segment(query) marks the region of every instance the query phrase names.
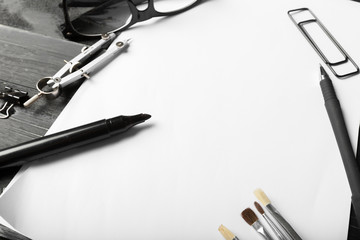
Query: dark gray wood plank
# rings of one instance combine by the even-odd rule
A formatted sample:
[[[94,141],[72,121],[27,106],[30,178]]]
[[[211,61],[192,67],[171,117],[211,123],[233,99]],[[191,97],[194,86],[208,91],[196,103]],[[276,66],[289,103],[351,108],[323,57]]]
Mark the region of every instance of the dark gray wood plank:
[[[36,83],[40,78],[54,75],[64,64],[64,59],[69,60],[79,53],[83,45],[76,43],[60,39],[56,39],[9,27],[0,25],[0,91],[6,86],[28,92],[30,97],[37,93],[36,87]],[[27,109],[22,107],[15,107],[15,111],[9,119],[0,119],[0,149],[12,146],[44,135],[71,98],[81,83],[77,83],[72,86],[67,88],[60,97],[53,100],[49,100],[44,97]],[[5,102],[0,99],[0,106]]]

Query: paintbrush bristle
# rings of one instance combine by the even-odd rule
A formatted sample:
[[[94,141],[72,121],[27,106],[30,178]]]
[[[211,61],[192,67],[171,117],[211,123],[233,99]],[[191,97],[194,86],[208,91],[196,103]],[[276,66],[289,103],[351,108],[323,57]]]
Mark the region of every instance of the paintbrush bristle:
[[[218,229],[219,231],[223,236],[226,240],[231,240],[235,239],[235,235],[229,230],[224,226],[222,225],[220,225]]]
[[[252,209],[248,208],[246,208],[241,214],[241,215],[243,218],[249,225],[253,225],[258,219],[256,215],[253,211]]]
[[[256,208],[259,212],[262,216],[265,212],[264,211],[264,210],[259,203],[255,201],[254,204]]]
[[[265,206],[266,206],[271,203],[269,199],[265,193],[264,193],[262,189],[259,188],[255,190],[254,193],[255,195],[261,203]]]

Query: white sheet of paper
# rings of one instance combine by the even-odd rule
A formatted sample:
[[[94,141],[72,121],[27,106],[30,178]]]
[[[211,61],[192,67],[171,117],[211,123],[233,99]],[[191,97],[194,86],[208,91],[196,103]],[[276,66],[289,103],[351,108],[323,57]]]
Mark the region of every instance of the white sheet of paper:
[[[239,213],[247,207],[254,209],[253,203],[256,199],[252,192],[258,187],[262,188],[275,206],[304,239],[325,239],[332,240],[347,239],[351,195],[342,162],[324,105],[319,84],[319,67],[320,59],[287,16],[287,10],[309,6],[355,61],[360,62],[360,36],[352,23],[360,21],[360,3],[340,0],[312,1],[295,1],[209,0],[193,9],[173,17],[152,20],[124,32],[119,38],[134,38],[129,49],[84,83],[50,130],[56,132],[104,118],[148,112],[152,118],[123,135],[34,163],[0,200],[0,214],[17,229],[35,239],[188,239],[222,239],[217,229],[222,223],[241,239],[259,239],[254,230],[244,222]],[[354,147],[356,143],[360,113],[360,76],[344,80],[333,79],[343,110]]]

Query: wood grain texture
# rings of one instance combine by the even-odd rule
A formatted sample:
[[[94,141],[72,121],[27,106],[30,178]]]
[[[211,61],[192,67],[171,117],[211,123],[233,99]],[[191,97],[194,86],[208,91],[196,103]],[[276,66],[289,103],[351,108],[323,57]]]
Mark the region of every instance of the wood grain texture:
[[[28,92],[30,97],[37,93],[36,82],[41,78],[55,74],[64,64],[64,59],[69,60],[79,53],[83,45],[63,40],[47,37],[18,29],[0,25],[0,91],[3,91],[6,86],[15,89]],[[81,81],[68,87],[61,96],[53,100],[49,100],[44,97],[28,108],[17,106],[15,107],[12,115],[7,119],[0,119],[0,150],[24,142],[43,136],[48,130],[81,84]],[[18,167],[0,169],[0,193],[8,184],[19,169]],[[0,227],[0,239],[27,239],[25,238],[16,238],[14,234],[5,227]],[[5,103],[1,98],[0,107]]]
[[[0,91],[6,86],[28,92],[30,97],[37,93],[36,86],[36,82],[41,78],[54,75],[64,64],[64,59],[69,60],[79,53],[83,45],[65,40],[56,39],[5,26],[0,25]],[[0,149],[12,146],[44,135],[71,98],[81,83],[76,83],[71,86],[67,87],[61,96],[53,100],[49,100],[45,96],[28,108],[16,106],[15,111],[9,119],[0,119]],[[0,106],[4,104],[4,100],[0,100]]]

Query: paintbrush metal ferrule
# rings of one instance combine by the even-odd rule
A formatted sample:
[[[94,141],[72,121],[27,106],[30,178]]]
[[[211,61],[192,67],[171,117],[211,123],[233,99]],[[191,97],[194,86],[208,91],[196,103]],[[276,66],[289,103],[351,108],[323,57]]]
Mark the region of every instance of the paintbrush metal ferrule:
[[[265,240],[274,240],[271,235],[270,235],[262,224],[258,221],[257,221],[253,223],[252,226]]]
[[[259,203],[255,201],[254,204],[259,213],[260,213],[265,220],[268,224],[273,232],[277,237],[280,240],[287,240],[290,238],[287,238],[284,234],[286,233],[281,232],[281,231],[276,225],[267,215],[264,210]]]
[[[272,220],[264,213],[265,214],[262,214],[263,217],[278,238],[280,240],[287,240],[289,239],[285,236],[284,235]]]
[[[291,226],[282,216],[274,206],[270,203],[266,205],[266,207],[270,213],[277,221],[291,238],[291,239],[296,240],[302,240],[301,238],[295,231]]]

